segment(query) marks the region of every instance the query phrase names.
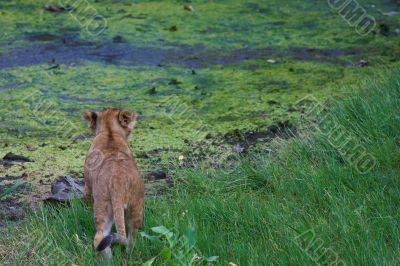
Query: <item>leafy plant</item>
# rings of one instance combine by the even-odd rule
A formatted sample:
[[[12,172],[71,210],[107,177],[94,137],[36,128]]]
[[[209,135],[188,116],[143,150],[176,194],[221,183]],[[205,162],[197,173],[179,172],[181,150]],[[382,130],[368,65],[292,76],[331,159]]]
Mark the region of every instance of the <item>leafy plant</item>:
[[[183,235],[176,234],[164,226],[151,227],[151,230],[157,235],[150,235],[142,231],[140,235],[151,242],[162,244],[163,247],[157,256],[152,257],[152,258],[144,263],[143,266],[150,266],[155,263],[165,265],[178,265],[182,266],[201,265],[210,265],[219,258],[217,256],[203,257],[196,248],[196,237],[194,227],[189,227]]]

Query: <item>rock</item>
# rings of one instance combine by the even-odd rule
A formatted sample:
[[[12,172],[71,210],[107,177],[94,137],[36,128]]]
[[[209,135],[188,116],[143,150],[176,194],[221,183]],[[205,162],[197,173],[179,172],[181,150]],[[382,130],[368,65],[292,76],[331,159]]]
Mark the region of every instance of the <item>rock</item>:
[[[83,197],[84,187],[84,183],[71,176],[61,176],[51,184],[51,191],[52,195],[46,199],[46,201],[59,202],[67,202],[73,199],[81,198]]]
[[[369,64],[370,63],[366,60],[361,60],[358,62],[353,64],[353,66],[364,67],[368,66]]]
[[[167,176],[165,172],[161,170],[157,170],[157,171],[152,172],[146,175],[147,179],[152,181],[156,180],[167,179]]]
[[[21,155],[17,155],[10,152],[3,157],[3,159],[4,161],[9,162],[33,162],[33,160],[32,160],[27,157]]]
[[[272,64],[277,62],[275,61],[277,60],[270,59],[268,59],[267,62]]]
[[[237,153],[241,153],[245,151],[245,148],[242,146],[238,144],[236,144],[232,146],[232,150]]]
[[[44,8],[46,11],[53,12],[60,12],[65,10],[65,8],[61,7],[59,7],[51,3],[47,3],[49,4],[46,4]]]
[[[192,5],[184,5],[184,10],[192,12],[193,10],[194,12],[194,9]]]

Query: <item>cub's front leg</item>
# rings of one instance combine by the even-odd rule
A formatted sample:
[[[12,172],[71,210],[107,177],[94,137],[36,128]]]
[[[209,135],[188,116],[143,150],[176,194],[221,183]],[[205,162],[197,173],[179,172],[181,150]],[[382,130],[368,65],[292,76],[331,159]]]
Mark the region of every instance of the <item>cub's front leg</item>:
[[[85,182],[84,189],[84,199],[88,202],[93,202],[92,189],[91,179],[86,169],[85,168],[84,181]]]

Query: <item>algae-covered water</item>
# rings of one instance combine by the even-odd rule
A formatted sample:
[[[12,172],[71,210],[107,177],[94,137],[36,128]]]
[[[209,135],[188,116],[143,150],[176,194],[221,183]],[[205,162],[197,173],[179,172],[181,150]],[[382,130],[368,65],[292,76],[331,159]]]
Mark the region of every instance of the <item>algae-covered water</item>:
[[[0,165],[0,176],[23,176],[36,189],[51,183],[59,174],[81,176],[85,154],[91,140],[89,128],[81,118],[81,112],[109,107],[127,108],[139,113],[139,120],[130,142],[139,166],[144,172],[162,169],[169,173],[169,165],[181,159],[196,158],[196,162],[204,160],[222,164],[234,154],[267,149],[268,141],[276,136],[286,137],[297,132],[296,126],[299,122],[300,112],[294,103],[310,93],[320,99],[351,92],[343,86],[352,85],[386,67],[397,66],[400,58],[400,9],[398,1],[358,1],[359,5],[376,21],[376,26],[367,34],[361,35],[328,3],[333,1],[299,1],[295,0],[243,1],[90,1],[59,0],[53,2],[54,7],[65,7],[61,10],[54,10],[47,0],[0,1],[0,158],[9,152],[30,157],[34,162],[8,166]]]

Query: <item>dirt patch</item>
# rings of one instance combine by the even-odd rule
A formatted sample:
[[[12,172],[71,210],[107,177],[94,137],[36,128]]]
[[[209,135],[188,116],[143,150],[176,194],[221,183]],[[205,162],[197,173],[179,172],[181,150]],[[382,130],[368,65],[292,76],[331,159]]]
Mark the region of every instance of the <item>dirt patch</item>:
[[[238,130],[228,133],[224,135],[224,142],[229,144],[238,146],[242,147],[246,149],[251,146],[252,146],[261,141],[268,142],[275,138],[279,138],[286,139],[293,137],[297,135],[297,128],[288,121],[284,121],[270,126],[264,130],[257,130],[245,132],[242,132]]]
[[[24,216],[23,203],[19,201],[19,194],[26,192],[29,188],[25,183],[21,183],[20,185],[16,186],[17,182],[12,184],[0,184],[0,226],[4,226],[9,222],[15,222],[21,220]]]
[[[180,167],[191,168],[195,168],[199,166],[213,168],[229,168],[238,163],[241,154],[247,154],[252,147],[257,147],[257,144],[264,144],[269,142],[276,138],[286,139],[294,137],[298,134],[298,129],[288,121],[282,121],[284,122],[279,122],[266,128],[261,128],[250,131],[234,130],[224,135],[220,135],[208,134],[205,139],[199,142],[190,144],[186,152],[181,151],[184,156],[182,160],[178,163]]]

